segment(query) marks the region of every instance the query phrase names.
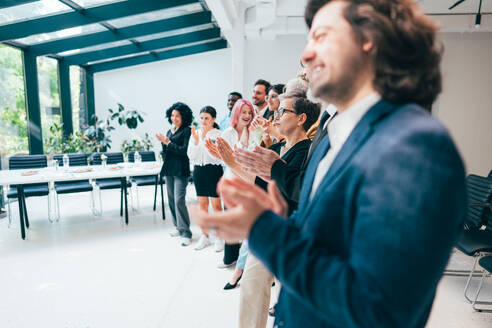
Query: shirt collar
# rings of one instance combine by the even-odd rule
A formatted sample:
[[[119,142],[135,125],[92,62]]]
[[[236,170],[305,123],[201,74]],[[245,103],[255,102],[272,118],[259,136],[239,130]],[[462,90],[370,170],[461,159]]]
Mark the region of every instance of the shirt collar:
[[[343,144],[359,121],[376,103],[380,101],[381,97],[378,93],[374,92],[337,115],[327,122],[328,124],[327,129],[332,147],[341,143]]]
[[[330,116],[330,117],[334,115],[337,111],[337,109],[335,105],[331,104],[328,104],[330,105],[326,106],[325,110]]]
[[[268,109],[268,105],[266,106],[262,109],[263,110],[257,111],[257,112],[256,116],[263,116],[267,109]]]

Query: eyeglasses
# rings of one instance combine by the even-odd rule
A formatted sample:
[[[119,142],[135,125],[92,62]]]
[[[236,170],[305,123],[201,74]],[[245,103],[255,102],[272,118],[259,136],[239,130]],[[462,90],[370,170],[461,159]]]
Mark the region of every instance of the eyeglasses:
[[[288,112],[293,113],[297,115],[297,113],[293,110],[287,109],[283,107],[279,107],[281,108],[277,108],[279,109],[275,111],[275,114],[278,115],[279,118],[283,116],[286,113],[284,112]]]

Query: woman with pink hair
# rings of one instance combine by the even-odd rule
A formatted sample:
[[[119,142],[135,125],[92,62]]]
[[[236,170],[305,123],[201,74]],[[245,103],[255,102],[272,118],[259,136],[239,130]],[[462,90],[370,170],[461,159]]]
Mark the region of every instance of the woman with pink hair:
[[[223,139],[233,148],[247,148],[253,141],[253,134],[249,132],[249,128],[254,116],[254,109],[252,103],[244,99],[238,99],[231,112],[231,126],[222,132],[221,137]],[[240,246],[240,242],[236,244],[226,244],[224,248],[224,255],[223,262],[219,263],[218,267],[223,268],[231,266],[238,260]],[[211,154],[217,158],[221,159],[220,155],[218,152],[216,144],[211,139],[206,140],[206,145]],[[230,180],[234,175],[230,168],[226,166],[226,167],[223,177]]]

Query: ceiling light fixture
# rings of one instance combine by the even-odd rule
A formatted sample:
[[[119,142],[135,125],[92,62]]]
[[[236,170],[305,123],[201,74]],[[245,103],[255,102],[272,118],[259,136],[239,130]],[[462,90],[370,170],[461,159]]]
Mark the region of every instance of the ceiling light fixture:
[[[482,0],[480,0],[479,5],[478,11],[475,19],[475,28],[480,28],[481,22],[481,12]]]

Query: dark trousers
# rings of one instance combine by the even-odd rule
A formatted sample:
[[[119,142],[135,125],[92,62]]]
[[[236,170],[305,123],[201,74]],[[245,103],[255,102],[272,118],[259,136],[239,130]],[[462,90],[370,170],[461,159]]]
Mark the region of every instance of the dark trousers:
[[[239,256],[239,252],[241,245],[240,243],[234,244],[228,244],[226,243],[224,247],[224,252],[223,263],[227,265],[232,263],[237,260]]]
[[[188,212],[186,205],[185,199],[186,195],[186,188],[188,180],[188,177],[172,176],[165,176],[166,181],[166,185],[169,205],[172,216],[173,223],[179,232],[181,237],[191,238],[190,223]]]

